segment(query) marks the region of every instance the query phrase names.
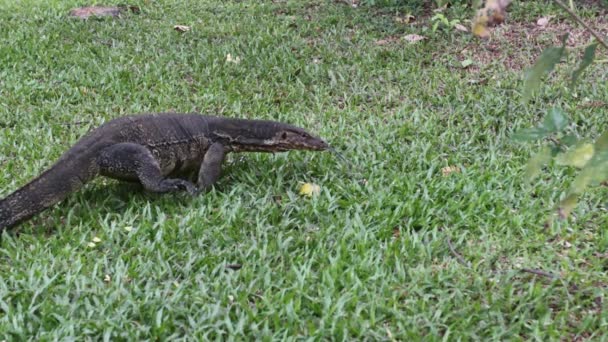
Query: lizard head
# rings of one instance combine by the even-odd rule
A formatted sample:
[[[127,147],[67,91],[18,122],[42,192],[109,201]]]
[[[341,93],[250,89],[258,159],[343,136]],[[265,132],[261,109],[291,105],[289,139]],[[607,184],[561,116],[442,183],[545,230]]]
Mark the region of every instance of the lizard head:
[[[213,130],[215,135],[224,140],[224,142],[233,151],[237,152],[241,151],[264,152],[282,152],[292,150],[308,150],[321,151],[329,149],[329,145],[325,141],[318,137],[314,136],[301,128],[287,124],[272,121],[252,120],[233,120],[229,121],[224,121],[222,125]]]
[[[287,126],[285,127],[279,128],[271,138],[264,141],[264,144],[278,151],[299,150],[309,150],[322,151],[328,149],[329,145],[322,139],[312,135],[300,128],[291,126]]]

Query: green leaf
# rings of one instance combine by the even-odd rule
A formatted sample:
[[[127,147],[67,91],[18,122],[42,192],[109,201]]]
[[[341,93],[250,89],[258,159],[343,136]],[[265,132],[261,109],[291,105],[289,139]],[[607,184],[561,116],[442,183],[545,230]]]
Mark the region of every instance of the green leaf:
[[[566,219],[577,204],[578,195],[574,194],[570,194],[560,202],[558,210],[558,214],[561,219]]]
[[[593,157],[586,168],[590,168],[589,172],[591,175],[590,185],[597,185],[607,180],[608,180],[608,132],[604,132],[596,141],[594,145],[595,151]]]
[[[578,140],[577,136],[573,134],[563,136],[560,140],[561,144],[562,144],[569,147],[577,143],[578,141]]]
[[[513,134],[512,137],[513,140],[522,141],[529,141],[538,140],[549,136],[551,132],[546,130],[541,127],[533,127],[531,128],[525,128],[518,131]]]
[[[593,62],[595,55],[596,49],[599,43],[595,43],[588,46],[585,50],[583,58],[578,67],[572,74],[570,85],[570,88],[574,86],[580,76],[589,65]]]
[[[589,143],[584,143],[569,149],[565,152],[557,155],[556,159],[556,163],[560,165],[573,166],[578,168],[582,168],[593,158],[595,149],[593,144]]]
[[[569,194],[582,194],[586,188],[593,180],[594,173],[592,167],[587,167],[581,171],[573,181],[570,187]]]
[[[561,59],[565,52],[565,46],[560,47],[550,47],[545,49],[535,64],[526,74],[523,90],[523,100],[526,101],[531,98],[531,97],[536,90],[540,88],[541,80],[542,76],[551,72],[555,66]]]
[[[596,140],[595,145],[596,150],[600,151],[604,151],[608,150],[608,131],[606,131]]]
[[[544,146],[540,151],[530,158],[527,164],[525,171],[525,177],[531,181],[539,174],[542,168],[545,164],[549,163],[552,157],[551,154],[551,148],[548,146]]]
[[[561,109],[554,106],[545,117],[542,126],[544,129],[550,132],[557,132],[563,130],[568,125],[569,121],[567,117],[566,117]]]

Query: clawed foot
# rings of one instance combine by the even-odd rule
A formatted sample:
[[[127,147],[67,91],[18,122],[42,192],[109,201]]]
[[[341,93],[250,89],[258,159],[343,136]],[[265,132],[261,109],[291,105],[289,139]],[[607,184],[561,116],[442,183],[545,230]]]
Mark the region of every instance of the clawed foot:
[[[192,183],[186,180],[178,179],[167,179],[163,181],[164,185],[168,187],[171,191],[186,191],[191,195],[196,195],[199,193],[199,189]]]

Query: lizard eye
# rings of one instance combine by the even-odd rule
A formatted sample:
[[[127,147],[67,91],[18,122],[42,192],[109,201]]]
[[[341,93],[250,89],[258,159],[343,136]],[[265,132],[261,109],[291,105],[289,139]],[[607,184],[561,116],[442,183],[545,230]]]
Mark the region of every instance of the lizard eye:
[[[284,132],[281,134],[281,138],[285,140],[286,138],[287,140],[287,134],[288,133]]]

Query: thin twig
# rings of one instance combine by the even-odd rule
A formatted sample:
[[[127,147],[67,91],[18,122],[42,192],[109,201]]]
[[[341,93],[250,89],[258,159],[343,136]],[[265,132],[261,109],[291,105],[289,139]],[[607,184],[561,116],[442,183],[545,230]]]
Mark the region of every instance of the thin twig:
[[[536,269],[534,269],[522,268],[521,271],[549,278],[554,279],[559,278],[558,276],[551,273]]]
[[[467,267],[470,267],[470,265],[455,249],[449,237],[447,236],[446,235],[446,240],[449,248],[451,252],[458,261],[463,265]]]
[[[590,26],[586,23],[575,13],[567,6],[562,2],[559,0],[553,0],[554,2],[567,12],[568,12],[573,19],[583,26],[597,39],[600,44],[604,46],[604,48],[608,49],[608,44],[604,41],[602,36]]]
[[[80,125],[89,124],[93,121],[89,120],[82,120],[84,121],[67,122],[59,123],[59,125],[66,126],[75,126]]]

